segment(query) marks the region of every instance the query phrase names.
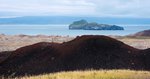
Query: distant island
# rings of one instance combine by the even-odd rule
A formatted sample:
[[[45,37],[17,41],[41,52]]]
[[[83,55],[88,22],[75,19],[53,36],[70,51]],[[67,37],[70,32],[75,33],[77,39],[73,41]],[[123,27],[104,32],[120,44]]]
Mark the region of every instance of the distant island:
[[[116,25],[100,24],[99,24],[95,22],[89,23],[85,20],[79,20],[81,21],[76,21],[69,25],[69,29],[74,30],[74,29],[77,30],[124,30],[124,28]]]

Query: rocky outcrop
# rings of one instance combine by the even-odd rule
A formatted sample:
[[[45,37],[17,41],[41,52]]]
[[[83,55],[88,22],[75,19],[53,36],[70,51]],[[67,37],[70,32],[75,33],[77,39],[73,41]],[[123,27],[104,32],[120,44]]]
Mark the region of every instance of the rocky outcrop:
[[[54,72],[63,71],[77,70],[96,69],[125,69],[146,70],[150,70],[150,64],[149,66],[150,58],[150,51],[149,49],[145,50],[139,50],[125,44],[124,43],[109,37],[103,36],[97,36],[99,35],[94,36],[90,35],[91,36],[84,36],[78,37],[71,41],[60,44],[56,43],[53,43],[43,42],[28,46],[20,48],[14,51],[12,51],[12,53],[7,59],[0,63],[0,75],[9,75],[13,74],[18,76],[23,75],[36,75]]]
[[[73,22],[70,26],[69,24],[69,29],[75,29],[88,30],[124,30],[124,28],[119,26],[113,25],[103,24],[93,23],[89,23],[85,20],[79,20],[81,21],[77,21]]]

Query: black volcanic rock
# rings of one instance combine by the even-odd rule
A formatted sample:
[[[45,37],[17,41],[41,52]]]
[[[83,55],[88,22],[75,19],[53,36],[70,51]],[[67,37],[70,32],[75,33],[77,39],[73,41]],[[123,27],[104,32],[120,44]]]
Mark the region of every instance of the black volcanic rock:
[[[75,29],[88,30],[124,30],[124,28],[119,26],[113,25],[103,24],[93,23],[89,23],[85,20],[79,20],[81,21],[76,21],[69,25],[69,29]]]
[[[150,64],[149,66],[150,56],[150,51],[149,49],[145,50],[142,50],[136,49],[112,38],[104,36],[100,36],[96,35],[95,36],[89,35],[91,36],[84,36],[78,37],[75,39],[71,41],[60,44],[56,43],[50,43],[44,42],[20,48],[14,51],[12,51],[12,53],[7,59],[0,63],[0,75],[10,75],[14,73],[15,73],[16,76],[27,75],[36,75],[46,73],[56,72],[63,71],[77,70],[94,69],[125,69],[146,70],[150,70]]]

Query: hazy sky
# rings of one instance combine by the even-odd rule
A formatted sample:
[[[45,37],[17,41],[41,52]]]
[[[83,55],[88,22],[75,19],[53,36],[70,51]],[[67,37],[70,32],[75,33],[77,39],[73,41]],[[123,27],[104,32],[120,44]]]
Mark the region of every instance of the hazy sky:
[[[52,16],[56,15],[61,16],[87,16],[106,17],[137,17],[146,18],[150,18],[150,0],[0,0],[0,17],[6,17],[25,16],[41,16],[45,15]]]

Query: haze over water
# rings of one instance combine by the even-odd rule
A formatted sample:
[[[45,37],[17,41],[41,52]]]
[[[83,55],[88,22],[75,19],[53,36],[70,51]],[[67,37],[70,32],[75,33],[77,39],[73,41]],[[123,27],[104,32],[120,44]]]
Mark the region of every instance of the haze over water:
[[[98,35],[126,35],[135,33],[141,31],[145,30],[150,29],[149,25],[137,25],[140,24],[141,23],[146,24],[150,24],[150,0],[0,0],[0,24],[4,24],[5,25],[0,25],[0,33],[9,34],[11,35],[16,34],[24,34],[35,35],[39,34],[54,35],[58,35],[67,36],[65,35],[74,36],[87,34]],[[123,31],[112,31],[92,30],[70,30],[68,29],[68,25],[41,25],[43,24],[37,25],[40,23],[50,22],[57,23],[58,19],[58,18],[63,22],[69,23],[74,21],[75,17],[85,17],[104,18],[102,19],[98,19],[102,22],[108,21],[115,25],[115,22],[119,22],[123,23],[128,24],[132,23],[137,24],[136,26],[125,25],[121,25],[126,29]],[[38,23],[35,25],[29,25],[33,23],[30,23],[26,25],[16,25],[14,24],[18,22],[21,23],[27,22],[27,23],[32,21],[34,23]],[[74,17],[73,19],[63,20],[61,19],[63,18],[58,16],[65,16],[64,18],[70,17]],[[48,18],[43,19],[44,16],[51,16]],[[38,16],[41,18],[37,18],[33,16]],[[31,16],[31,19],[26,17]],[[90,20],[94,20],[91,18],[87,19]],[[12,23],[14,25],[8,25],[9,23],[11,24]],[[19,17],[24,17],[22,18]],[[15,18],[20,18],[18,19]],[[115,18],[113,19],[110,18]]]
[[[150,25],[119,25],[123,27],[124,27],[125,30],[69,30],[69,26],[68,28],[69,25],[63,25],[57,24],[59,25],[0,25],[0,33],[11,35],[20,34],[35,35],[41,34],[44,35],[52,35],[67,36],[67,35],[72,36],[87,35],[120,35],[122,36],[131,34],[141,31],[148,29],[150,29]]]

